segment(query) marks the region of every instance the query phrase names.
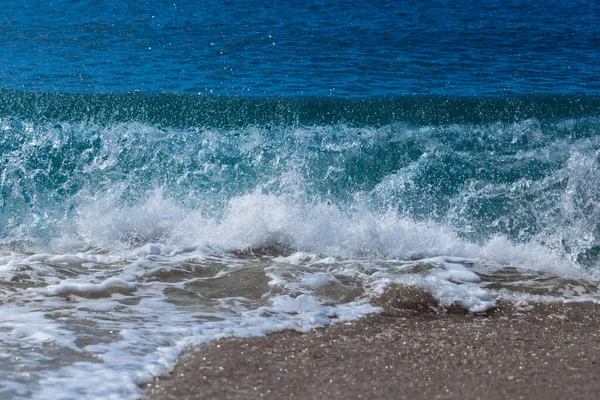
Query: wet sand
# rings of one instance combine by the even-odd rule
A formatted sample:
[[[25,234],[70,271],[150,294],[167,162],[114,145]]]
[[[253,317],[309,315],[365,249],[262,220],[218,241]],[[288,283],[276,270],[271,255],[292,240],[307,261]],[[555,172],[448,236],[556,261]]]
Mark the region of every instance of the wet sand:
[[[457,307],[443,308],[430,296],[414,287],[395,287],[375,301],[385,309],[383,313],[352,322],[339,324],[305,334],[289,331],[275,333],[265,337],[224,339],[204,345],[183,355],[170,376],[158,378],[144,389],[150,399],[253,399],[257,398],[338,399],[567,399],[592,399],[600,397],[600,306],[589,303],[549,304],[539,303],[520,306],[504,303],[484,314],[473,314]]]

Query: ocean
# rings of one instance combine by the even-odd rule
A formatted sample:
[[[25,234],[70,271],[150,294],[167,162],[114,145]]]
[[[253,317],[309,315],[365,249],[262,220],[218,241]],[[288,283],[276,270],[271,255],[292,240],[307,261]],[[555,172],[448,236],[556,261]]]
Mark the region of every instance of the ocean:
[[[600,302],[600,4],[582,1],[431,1],[427,2],[289,1],[27,1],[4,1],[0,21],[0,225],[0,399],[142,399],[141,385],[169,371],[182,350],[228,336],[254,336],[285,329],[304,331],[380,311],[368,301],[391,284],[419,285],[444,304],[458,304],[476,313],[493,308],[497,301]]]

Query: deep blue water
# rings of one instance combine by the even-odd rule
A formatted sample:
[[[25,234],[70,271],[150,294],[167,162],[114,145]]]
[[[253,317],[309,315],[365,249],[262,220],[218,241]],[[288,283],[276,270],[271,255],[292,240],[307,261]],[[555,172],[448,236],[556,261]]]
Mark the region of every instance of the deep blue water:
[[[299,96],[304,95],[357,97],[406,94],[484,95],[546,93],[569,93],[598,94],[600,87],[600,4],[592,1],[433,1],[251,1],[238,0],[226,1],[39,1],[3,1],[0,17],[0,87],[30,91],[87,92],[149,92],[265,96]]]

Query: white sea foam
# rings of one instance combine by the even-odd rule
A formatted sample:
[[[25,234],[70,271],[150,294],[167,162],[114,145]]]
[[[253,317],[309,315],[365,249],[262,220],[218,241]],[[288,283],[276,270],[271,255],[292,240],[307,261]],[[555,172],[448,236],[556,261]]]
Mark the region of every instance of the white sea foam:
[[[138,289],[139,284],[136,282],[128,282],[122,279],[116,278],[111,278],[99,283],[91,283],[74,281],[69,279],[64,280],[56,285],[49,285],[46,289],[49,294],[57,295],[72,294],[86,294],[103,293],[110,294],[110,292],[115,290],[123,292],[132,292]]]
[[[351,208],[318,201],[311,202],[289,195],[270,195],[257,192],[232,198],[218,217],[183,207],[157,190],[141,203],[115,208],[112,196],[96,197],[93,205],[79,207],[76,223],[46,251],[35,254],[3,253],[0,257],[0,274],[7,281],[23,282],[7,292],[0,325],[0,341],[8,346],[30,346],[35,353],[17,352],[32,371],[37,362],[34,353],[46,358],[52,345],[64,360],[59,366],[45,367],[42,379],[30,381],[4,370],[10,381],[3,383],[13,398],[140,398],[139,384],[168,371],[181,351],[190,346],[221,337],[262,335],[283,328],[303,331],[379,311],[366,300],[394,283],[421,286],[444,304],[458,304],[476,313],[493,307],[497,298],[518,298],[504,291],[488,289],[481,277],[509,268],[567,278],[595,279],[594,273],[583,269],[562,254],[536,242],[516,243],[500,235],[479,243],[468,241],[440,222],[418,221],[392,211],[377,213],[357,201]],[[266,289],[261,294],[226,293],[238,283],[235,273],[252,267],[265,273]],[[329,286],[359,288],[365,291],[342,303],[327,295]],[[596,294],[566,287],[562,298],[595,299]],[[215,289],[211,282],[230,278],[233,286]]]
[[[156,297],[145,299],[135,308],[137,322],[121,322],[121,329],[115,341],[84,346],[81,350],[95,354],[102,362],[80,362],[46,373],[39,383],[39,390],[32,394],[32,398],[48,398],[65,399],[75,397],[85,399],[106,398],[110,399],[143,397],[138,384],[149,381],[154,375],[166,373],[181,351],[188,347],[212,340],[232,336],[256,336],[283,329],[293,329],[305,332],[332,322],[354,319],[379,310],[365,302],[354,302],[336,306],[324,306],[320,300],[312,296],[304,295],[293,297],[284,295],[272,297],[269,305],[253,310],[244,311],[235,316],[216,314],[226,318],[222,322],[190,323],[190,315]],[[147,321],[141,327],[139,321]]]
[[[502,236],[495,236],[483,243],[478,244],[461,238],[449,227],[436,222],[416,221],[394,212],[376,213],[362,206],[346,211],[333,204],[314,202],[306,203],[289,196],[254,193],[233,198],[225,209],[223,217],[218,219],[205,216],[201,210],[189,210],[164,197],[160,189],[137,206],[115,208],[110,198],[96,199],[93,207],[80,209],[75,232],[68,232],[56,245],[55,250],[64,252],[72,248],[90,247],[111,249],[111,256],[88,256],[91,263],[114,262],[115,253],[126,259],[133,256],[164,255],[194,253],[200,258],[212,252],[242,251],[275,245],[330,257],[369,259],[378,258],[403,260],[442,256],[478,258],[501,266],[510,264],[574,277],[590,273],[561,253],[534,241],[527,243],[516,243]],[[39,261],[81,263],[88,262],[79,254],[71,261],[62,256],[37,256]],[[150,243],[131,251],[137,239]],[[302,253],[294,253],[294,257],[300,257]]]

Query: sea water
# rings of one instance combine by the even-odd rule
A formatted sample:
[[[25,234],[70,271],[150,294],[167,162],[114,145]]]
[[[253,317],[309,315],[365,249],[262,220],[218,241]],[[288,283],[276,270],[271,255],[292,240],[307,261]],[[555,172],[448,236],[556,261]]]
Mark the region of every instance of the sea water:
[[[304,331],[380,311],[368,301],[393,283],[419,285],[445,304],[459,304],[476,313],[492,308],[498,299],[513,301],[600,301],[600,9],[590,2],[451,1],[366,3],[305,0],[301,2],[185,1],[163,2],[4,2],[0,22],[3,39],[0,70],[0,398],[67,399],[144,398],[139,385],[167,372],[184,349],[222,337],[261,335],[284,329]]]

